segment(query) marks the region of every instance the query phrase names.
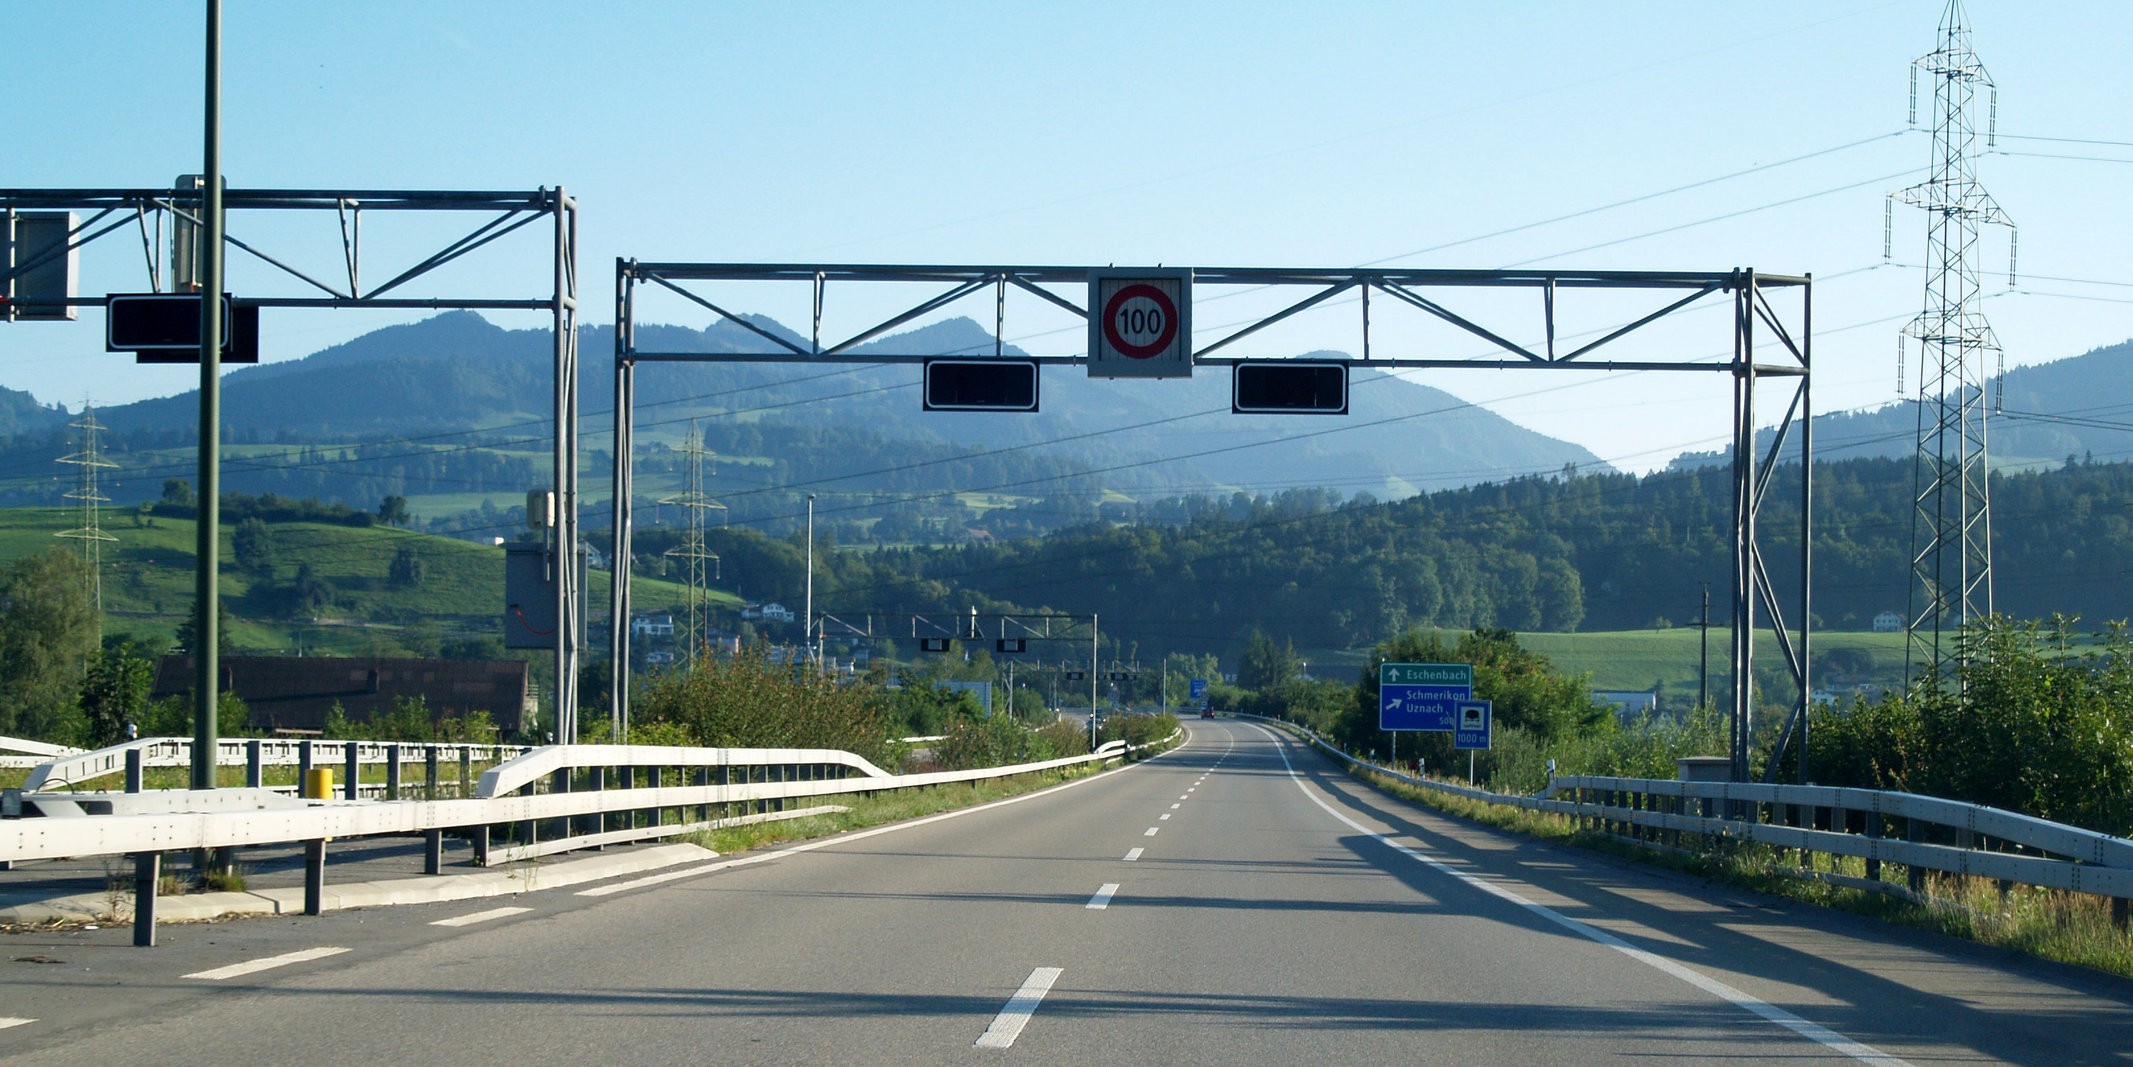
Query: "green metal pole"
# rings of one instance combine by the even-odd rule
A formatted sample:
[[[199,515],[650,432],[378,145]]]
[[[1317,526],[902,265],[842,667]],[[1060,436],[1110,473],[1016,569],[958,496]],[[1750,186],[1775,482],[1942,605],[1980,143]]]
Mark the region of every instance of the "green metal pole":
[[[195,710],[190,782],[192,789],[214,789],[217,745],[219,558],[219,357],[222,340],[222,315],[224,218],[219,124],[221,0],[207,0],[204,144],[201,249],[201,315],[198,520],[196,525]]]

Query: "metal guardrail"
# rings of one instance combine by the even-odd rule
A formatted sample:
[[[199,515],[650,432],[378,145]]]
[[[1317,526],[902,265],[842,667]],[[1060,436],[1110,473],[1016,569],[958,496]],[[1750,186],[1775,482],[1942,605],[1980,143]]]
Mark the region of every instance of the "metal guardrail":
[[[33,768],[54,758],[77,754],[83,750],[66,746],[13,737],[0,736],[0,769],[14,769]]]
[[[1088,755],[993,768],[897,775],[838,750],[681,748],[645,746],[544,746],[485,771],[469,797],[450,799],[297,799],[262,790],[19,793],[26,817],[53,805],[57,816],[0,819],[0,861],[250,846],[362,836],[467,831],[475,837],[478,858],[485,859],[492,827],[514,840],[563,842],[583,834],[607,834],[624,827],[647,839],[683,833],[662,820],[661,812],[715,806],[751,815],[775,811],[791,800],[995,778],[1123,757],[1133,749],[1117,740]]]
[[[1285,726],[1339,760],[1413,786],[1481,802],[1552,813],[1583,821],[1591,829],[1653,846],[1709,851],[1743,840],[1803,853],[1795,874],[1880,893],[1900,891],[1880,877],[1883,862],[1907,866],[1907,892],[1921,895],[1927,870],[2111,897],[2114,917],[2123,923],[2133,891],[2133,840],[1977,804],[1899,792],[1835,787],[1580,776],[1555,776],[1539,796],[1509,795],[1412,776],[1351,756],[1308,729],[1282,720],[1240,715]],[[1865,879],[1815,870],[1803,862],[1808,852],[1864,859]]]
[[[529,752],[526,746],[440,742],[379,742],[312,739],[261,739],[229,738],[217,740],[217,766],[244,766],[254,769],[272,766],[329,766],[347,768],[352,749],[357,768],[426,760],[432,751],[440,758],[460,763],[488,763]],[[71,750],[48,757],[33,768],[21,790],[26,794],[76,788],[109,776],[127,774],[129,767],[190,767],[193,742],[190,738],[142,738],[90,751]]]
[[[1179,738],[1181,730],[1147,747],[1112,741],[1087,755],[975,770],[892,774],[849,752],[815,749],[670,748],[650,746],[549,746],[533,749],[484,772],[467,797],[390,800],[291,798],[266,788],[121,792],[8,792],[0,826],[0,861],[125,854],[135,858],[135,944],[152,946],[160,856],[166,852],[302,842],[306,853],[306,914],[322,910],[326,841],[333,838],[420,834],[426,839],[425,872],[440,873],[443,835],[448,831],[471,836],[478,865],[576,848],[673,836],[704,828],[798,817],[823,811],[825,806],[790,808],[788,800],[891,790],[1007,776],[1120,758]],[[364,742],[309,742],[340,745],[345,759],[360,759]],[[131,744],[129,778],[137,781],[144,743]],[[254,741],[246,753],[255,779],[264,751]],[[380,754],[397,769],[400,748],[421,749],[387,743]],[[79,765],[94,771],[101,758]]]

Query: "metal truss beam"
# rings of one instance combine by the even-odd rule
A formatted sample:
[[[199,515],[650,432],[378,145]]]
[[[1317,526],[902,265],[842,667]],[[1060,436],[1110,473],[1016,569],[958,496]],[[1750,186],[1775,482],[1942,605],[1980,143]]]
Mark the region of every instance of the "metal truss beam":
[[[1301,291],[1278,310],[1241,324],[1195,349],[1194,363],[1225,367],[1248,359],[1215,354],[1227,345],[1349,292],[1360,294],[1363,357],[1350,365],[1386,369],[1530,369],[1718,373],[1733,377],[1734,683],[1730,711],[1734,779],[1747,781],[1754,723],[1753,634],[1759,625],[1777,631],[1784,677],[1798,689],[1765,775],[1776,776],[1793,741],[1799,742],[1798,772],[1805,781],[1806,710],[1810,696],[1811,485],[1811,276],[1766,274],[1744,269],[1716,272],[1639,271],[1194,268],[1193,289],[1230,286]],[[1090,266],[700,263],[617,260],[614,544],[617,559],[610,633],[617,665],[628,663],[634,371],[639,363],[912,364],[943,354],[923,351],[854,353],[854,347],[989,288],[995,292],[995,355],[1007,330],[1004,292],[1014,286],[1084,320]],[[637,286],[656,285],[750,330],[765,342],[759,349],[715,354],[640,348],[636,343]],[[1732,301],[1732,355],[1725,363],[1683,358],[1600,359],[1593,354],[1677,313],[1729,296]],[[1379,356],[1369,311],[1372,292],[1409,306],[1489,343],[1494,351],[1471,359]],[[1796,595],[1782,595],[1767,563],[1758,517],[1786,444],[1796,432],[1803,457],[1798,524],[1800,579]],[[810,286],[814,321],[805,345],[764,331],[691,288],[692,283],[768,282]],[[937,287],[930,294],[842,340],[824,342],[821,311],[831,284],[922,283]],[[1651,309],[1574,349],[1558,350],[1556,312],[1562,292],[1599,290],[1641,292],[1656,298]],[[1537,290],[1545,344],[1537,351],[1481,325],[1451,305],[1464,292],[1510,289]],[[1791,391],[1772,446],[1760,456],[1756,447],[1756,385],[1766,378]],[[629,671],[613,671],[612,706],[618,730],[628,722]],[[1789,317],[1770,301],[1776,290],[1798,290],[1800,309]],[[1087,354],[1017,357],[1042,364],[1085,365]],[[826,625],[827,615],[811,621],[811,629]],[[1758,348],[1774,357],[1758,363]]]
[[[557,586],[556,692],[558,737],[576,739],[577,672],[584,632],[576,567],[561,565],[578,542],[577,293],[578,204],[559,187],[527,191],[230,189],[223,193],[224,214],[245,220],[269,212],[323,212],[337,225],[342,251],[338,277],[328,280],[291,264],[295,257],[271,248],[265,239],[225,232],[224,244],[270,268],[270,277],[292,284],[293,293],[244,293],[243,300],[263,307],[547,311],[551,314],[554,364],[554,480],[559,516],[549,549]],[[139,231],[151,291],[174,291],[178,279],[163,272],[166,237],[173,241],[180,225],[200,225],[201,197],[186,189],[0,189],[0,213],[71,211],[86,215],[57,245],[28,251],[11,269],[0,263],[0,292],[9,280],[127,227]],[[406,291],[441,269],[489,248],[506,235],[537,227],[550,232],[554,264],[549,292],[521,297],[481,297],[452,294],[412,295]],[[485,216],[375,285],[365,285],[361,220],[366,213],[472,213]],[[17,301],[23,310],[104,305],[103,296]]]

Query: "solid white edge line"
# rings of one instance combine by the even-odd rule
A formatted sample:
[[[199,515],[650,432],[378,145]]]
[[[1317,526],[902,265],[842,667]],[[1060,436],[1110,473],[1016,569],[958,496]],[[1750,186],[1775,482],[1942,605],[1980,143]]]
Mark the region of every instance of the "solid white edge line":
[[[575,895],[597,897],[648,887],[737,867],[766,862],[816,850],[827,846],[846,843],[968,815],[1043,797],[1146,765],[1182,749],[1182,745],[1146,760],[1129,764],[1045,789],[973,807],[954,810],[916,819],[823,838],[767,853],[746,855],[705,865],[662,872],[627,881],[578,891]]]
[[[1139,860],[1144,852],[1144,848],[1136,847],[1127,852],[1123,858],[1124,862],[1131,862]]]
[[[348,952],[348,947],[329,947],[312,948],[254,960],[184,975],[188,979],[219,981],[293,964],[314,960]]]
[[[0,1029],[4,1029],[16,1027],[36,1022],[37,1020],[30,1018],[8,1017],[0,1017]]]
[[[1106,910],[1112,898],[1120,887],[1120,883],[1103,883],[1084,907],[1088,910]]]
[[[1358,823],[1310,791],[1287,757],[1286,747],[1274,733],[1256,724],[1247,724],[1273,739],[1289,776],[1306,798],[1349,827],[1429,867],[1519,907],[1598,944],[1606,946],[1832,1050],[1877,1067],[1913,1067],[1907,1061],[1851,1039],[1682,964],[1629,944],[1620,938],[1533,901],[1500,884],[1459,869]]]
[[[470,914],[433,921],[428,925],[444,927],[461,927],[492,920],[530,912],[532,908],[517,906],[506,906]]]
[[[974,1043],[973,1047],[986,1048],[1010,1048],[1062,972],[1059,967],[1037,967],[997,1015],[988,1028]]]

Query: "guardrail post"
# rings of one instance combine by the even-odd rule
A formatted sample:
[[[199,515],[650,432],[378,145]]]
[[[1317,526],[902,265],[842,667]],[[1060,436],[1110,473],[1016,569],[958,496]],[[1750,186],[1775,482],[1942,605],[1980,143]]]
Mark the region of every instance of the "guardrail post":
[[[694,784],[699,787],[709,788],[712,777],[711,768],[707,766],[699,766],[696,770],[694,776]],[[711,805],[707,803],[700,806],[698,822],[711,822]]]
[[[359,786],[360,744],[353,741],[344,742],[344,764],[346,779],[344,795],[347,800],[355,800],[360,798]]]
[[[1874,810],[1866,813],[1866,833],[1868,837],[1877,841],[1884,837],[1884,821],[1880,811]],[[1878,881],[1881,876],[1881,862],[1878,856],[1870,856],[1865,861],[1865,875],[1868,880]]]
[[[588,790],[595,792],[604,791],[606,780],[605,767],[592,767],[587,769]],[[606,830],[606,817],[604,812],[595,812],[585,816],[585,824],[591,833],[600,833]]]
[[[471,746],[463,745],[459,749],[459,777],[457,797],[463,799],[472,797],[474,786],[471,770],[472,765]]]
[[[143,792],[143,760],[141,748],[128,748],[125,755],[124,791],[129,794]]]
[[[308,916],[318,916],[322,913],[325,861],[325,839],[312,839],[304,842],[305,868],[305,891],[304,914]]]
[[[637,769],[633,764],[619,768],[620,786],[623,790],[635,790],[637,782]],[[620,813],[621,829],[634,830],[638,825],[638,813],[634,808]]]
[[[649,787],[655,790],[662,788],[663,768],[655,766],[648,769]],[[657,827],[664,825],[663,810],[655,806],[650,809],[649,821],[648,826]]]
[[[1916,864],[1908,864],[1907,887],[1914,894],[1924,894],[1925,880],[1924,870]],[[1906,818],[1906,841],[1919,842],[1923,836],[1923,825],[1918,818]]]
[[[476,866],[487,868],[490,861],[490,828],[486,823],[473,829],[471,833],[471,840],[473,851],[473,861]]]
[[[263,742],[259,739],[249,739],[246,743],[246,779],[248,788],[263,788],[264,760]]]
[[[566,794],[572,791],[571,768],[563,767],[551,772],[550,789],[551,794]],[[555,837],[560,838],[571,837],[571,818],[566,815],[557,818],[554,823]]]
[[[135,853],[133,935],[133,944],[138,947],[154,947],[156,938],[155,930],[161,854],[157,852]]]
[[[310,780],[310,773],[314,768],[315,761],[314,742],[308,739],[298,742],[298,781],[300,794]]]
[[[400,799],[401,777],[401,760],[402,750],[400,744],[394,743],[386,745],[387,761],[387,771],[386,794],[388,800],[396,800]]]
[[[2114,926],[2121,931],[2128,930],[2129,924],[2129,908],[2129,900],[2124,897],[2114,897],[2111,903],[2111,915]]]
[[[443,831],[435,827],[424,832],[425,844],[424,873],[428,875],[441,874],[443,845]]]
[[[426,798],[432,800],[437,799],[440,782],[439,752],[436,744],[432,743],[425,746],[425,776]]]

